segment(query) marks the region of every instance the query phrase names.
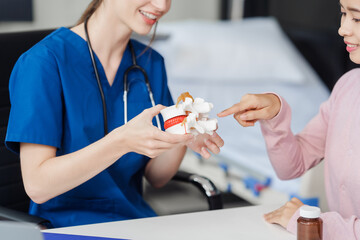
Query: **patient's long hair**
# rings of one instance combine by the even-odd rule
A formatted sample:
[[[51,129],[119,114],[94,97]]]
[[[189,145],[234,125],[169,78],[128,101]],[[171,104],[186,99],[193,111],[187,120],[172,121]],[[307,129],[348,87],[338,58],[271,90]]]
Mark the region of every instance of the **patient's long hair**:
[[[78,21],[76,25],[83,23],[88,18],[96,11],[103,2],[105,0],[95,0],[91,1],[86,9]],[[156,23],[154,29],[152,36],[148,45],[147,46],[138,57],[140,56],[150,48],[150,46],[154,40],[155,38],[157,26],[158,23]]]

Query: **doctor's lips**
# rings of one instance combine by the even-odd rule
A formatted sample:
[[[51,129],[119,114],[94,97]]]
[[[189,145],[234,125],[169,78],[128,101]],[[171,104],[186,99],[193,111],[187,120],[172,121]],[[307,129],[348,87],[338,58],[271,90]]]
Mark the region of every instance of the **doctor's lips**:
[[[157,20],[159,16],[160,15],[156,15],[152,13],[146,12],[142,10],[139,10],[139,11],[142,15],[144,20],[145,20],[146,23],[153,25]]]
[[[356,50],[359,46],[358,44],[353,44],[349,42],[345,41],[344,41],[347,46],[346,49],[349,53]]]
[[[207,133],[211,135],[213,134],[217,127],[217,119],[208,119],[208,114],[213,107],[211,103],[206,102],[200,98],[194,98],[187,92],[180,95],[177,101],[176,105],[171,106],[164,109],[160,111],[165,121],[164,126],[166,132],[177,134],[185,134],[190,133],[195,135],[199,134]]]

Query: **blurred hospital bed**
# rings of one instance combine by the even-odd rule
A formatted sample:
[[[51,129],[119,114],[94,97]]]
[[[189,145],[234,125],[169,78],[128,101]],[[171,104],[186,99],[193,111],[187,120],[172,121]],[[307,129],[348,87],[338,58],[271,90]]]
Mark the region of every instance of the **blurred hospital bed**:
[[[239,101],[244,94],[251,93],[276,92],[285,98],[292,108],[292,129],[294,133],[301,131],[306,124],[318,111],[320,104],[328,98],[329,91],[314,71],[283,32],[275,18],[266,18],[251,18],[235,21],[207,21],[189,20],[177,22],[160,23],[157,31],[157,35],[168,35],[168,38],[154,42],[153,47],[164,56],[166,65],[170,90],[175,99],[183,92],[187,91],[194,97],[201,97],[214,104],[212,117],[216,117],[217,113]],[[202,160],[196,154],[188,152],[181,168],[207,176],[223,191],[230,191],[253,204],[272,203],[284,203],[292,196],[296,196],[313,205],[319,204],[324,211],[327,207],[322,182],[323,176],[321,164],[300,178],[288,181],[282,181],[278,179],[269,161],[258,122],[255,127],[245,128],[241,127],[232,117],[218,119],[218,132],[226,142],[220,154],[208,160]]]

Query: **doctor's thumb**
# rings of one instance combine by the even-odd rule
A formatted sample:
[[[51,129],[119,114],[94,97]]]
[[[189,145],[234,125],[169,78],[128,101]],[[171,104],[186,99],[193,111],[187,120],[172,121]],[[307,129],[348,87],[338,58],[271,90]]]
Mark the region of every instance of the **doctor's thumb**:
[[[160,104],[159,104],[155,106],[147,109],[144,111],[147,111],[150,117],[153,117],[159,114],[162,109],[166,108],[166,107]]]

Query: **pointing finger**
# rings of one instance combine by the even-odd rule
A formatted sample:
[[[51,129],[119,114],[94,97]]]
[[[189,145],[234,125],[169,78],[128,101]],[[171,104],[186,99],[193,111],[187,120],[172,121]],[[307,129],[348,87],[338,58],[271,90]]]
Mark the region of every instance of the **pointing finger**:
[[[219,117],[225,117],[238,112],[241,111],[240,106],[239,104],[234,104],[233,106],[229,108],[224,110],[216,115]]]

